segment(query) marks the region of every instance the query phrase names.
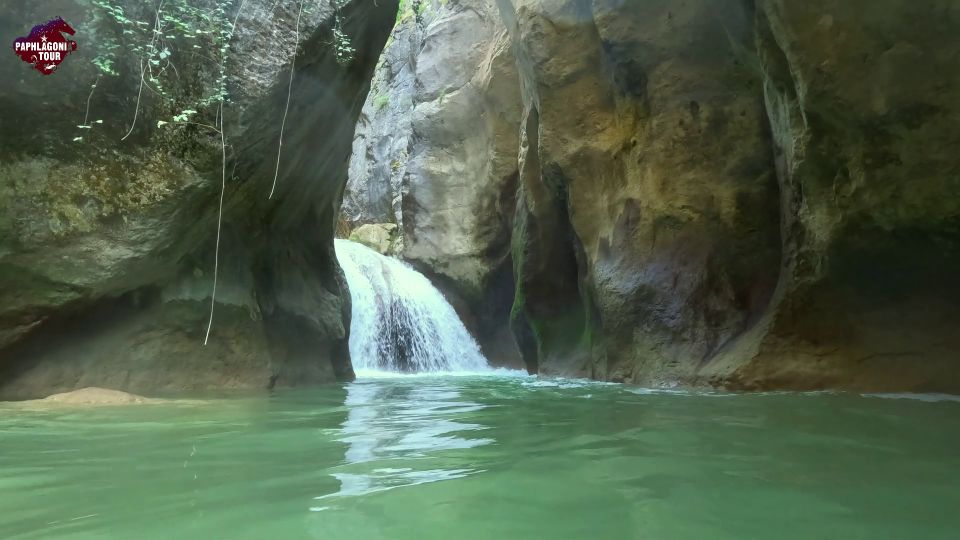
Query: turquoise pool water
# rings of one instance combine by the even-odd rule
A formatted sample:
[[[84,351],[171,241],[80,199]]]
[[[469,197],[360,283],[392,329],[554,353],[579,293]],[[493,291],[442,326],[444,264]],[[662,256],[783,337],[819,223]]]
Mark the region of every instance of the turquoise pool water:
[[[0,538],[9,539],[607,539],[949,539],[960,537],[960,402],[945,396],[871,396],[816,394],[735,395],[652,391],[623,386],[503,375],[479,377],[436,376],[373,378],[350,384],[268,394],[220,396],[199,402],[75,409],[24,410],[7,405],[0,407]]]

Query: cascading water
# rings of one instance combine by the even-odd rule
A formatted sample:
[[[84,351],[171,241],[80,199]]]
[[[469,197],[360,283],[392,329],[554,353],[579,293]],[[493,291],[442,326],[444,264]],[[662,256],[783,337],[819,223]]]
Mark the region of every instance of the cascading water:
[[[349,347],[353,365],[357,371],[436,372],[454,371],[467,372],[486,371],[490,369],[477,344],[466,329],[453,308],[427,278],[399,260],[384,256],[358,243],[337,239],[335,243],[336,254],[349,285],[352,303],[351,333]]]

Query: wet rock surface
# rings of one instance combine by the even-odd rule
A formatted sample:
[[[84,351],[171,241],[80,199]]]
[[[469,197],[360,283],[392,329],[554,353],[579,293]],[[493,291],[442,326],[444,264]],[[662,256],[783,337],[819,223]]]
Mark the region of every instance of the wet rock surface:
[[[452,3],[420,26],[398,27],[407,38],[388,46],[378,72],[383,97],[367,103],[355,145],[348,195],[358,193],[353,219],[389,219],[402,227],[405,257],[461,293],[504,260],[512,267],[510,326],[527,366],[541,372],[647,384],[719,385],[740,388],[960,390],[954,332],[960,314],[958,237],[957,158],[955,43],[948,37],[960,27],[957,8],[891,0],[877,4],[838,2],[599,1],[498,0],[499,18],[479,41],[460,21],[488,14],[489,4],[475,0]],[[500,117],[520,138],[497,136],[493,147],[475,133],[463,140],[463,118],[477,118],[471,101],[455,101],[457,115],[440,106],[437,89],[467,78],[484,46],[505,28],[517,73],[488,79],[486,90],[516,83],[522,102]],[[507,174],[464,174],[457,167],[471,163],[450,140],[480,151],[490,168]],[[488,211],[451,222],[448,201]],[[488,257],[465,247],[469,238],[498,238],[486,244]],[[447,45],[439,53],[429,39],[435,35]],[[497,193],[495,211],[481,204]]]
[[[924,6],[899,0],[872,4],[820,0],[801,4],[776,1],[757,1],[756,28],[758,51],[782,200],[783,264],[778,291],[763,323],[764,332],[751,362],[735,370],[730,382],[739,387],[914,389],[926,391],[960,391],[960,339],[952,329],[960,325],[960,284],[955,277],[960,267],[960,163],[954,150],[960,138],[956,122],[960,108],[955,98],[960,86],[955,68],[960,46],[950,38],[960,26],[960,8],[954,5]]]
[[[393,253],[428,274],[459,310],[491,358],[518,366],[520,357],[505,331],[512,293],[509,244],[517,171],[517,127],[521,104],[515,63],[497,7],[491,0],[453,2],[422,2],[419,14],[410,6],[398,16],[398,22],[380,61],[357,128],[344,199],[343,217],[355,225],[388,221],[398,225],[399,238]]]
[[[960,268],[957,256],[957,161],[947,150],[957,138],[954,75],[943,75],[957,48],[946,37],[960,22],[956,8],[927,9],[900,0],[875,4],[823,1],[805,4],[761,0],[755,6],[713,2],[503,2],[499,2],[515,38],[524,86],[526,155],[532,179],[521,173],[525,201],[515,225],[514,244],[535,261],[518,267],[518,281],[540,287],[561,259],[577,271],[545,291],[518,294],[542,364],[551,367],[550,354],[569,360],[571,350],[584,350],[582,363],[561,367],[600,378],[646,383],[720,384],[738,388],[822,388],[960,390],[954,331],[960,310],[956,282],[946,277]],[[569,294],[576,314],[561,313],[552,305],[557,294]],[[583,325],[585,337],[576,344],[553,339]]]
[[[352,377],[346,346],[350,305],[333,253],[332,238],[353,130],[377,57],[392,24],[397,2],[349,3],[341,9],[342,28],[356,52],[350,62],[338,62],[332,43],[335,11],[325,2],[298,13],[297,6],[246,2],[243,13],[222,15],[224,26],[237,20],[224,70],[230,99],[224,105],[222,139],[217,106],[207,107],[189,118],[208,125],[163,126],[185,104],[201,103],[220,69],[172,37],[167,54],[184,80],[163,99],[155,85],[139,91],[141,56],[130,51],[115,57],[114,74],[104,74],[93,63],[124,28],[85,4],[65,0],[57,2],[59,13],[77,29],[78,49],[53,75],[41,79],[5,57],[0,63],[3,79],[14,82],[0,93],[3,138],[0,188],[0,396],[32,397],[92,384],[130,390],[291,385]],[[32,24],[50,15],[36,4],[17,2],[10,8]],[[204,345],[215,264],[219,270],[213,329]],[[157,13],[131,4],[124,15],[132,21],[163,20]],[[294,57],[295,69],[279,167],[276,157]],[[225,183],[219,251],[217,229],[221,182]],[[4,33],[21,20],[3,18]]]
[[[960,183],[957,41],[960,7],[903,1],[570,0],[451,0],[408,5],[395,19],[396,5],[347,4],[343,28],[356,46],[356,58],[344,69],[332,55],[330,7],[302,14],[299,49],[290,40],[297,16],[293,8],[256,3],[239,20],[235,49],[247,59],[228,70],[235,99],[227,110],[228,166],[214,330],[204,348],[221,176],[221,140],[200,129],[170,135],[152,128],[162,108],[149,98],[141,104],[144,119],[121,145],[126,121],[94,126],[79,145],[62,133],[89,115],[133,118],[139,71],[135,56],[119,61],[117,77],[101,77],[90,62],[102,50],[81,45],[44,84],[12,54],[0,61],[3,76],[14,83],[0,92],[3,139],[0,179],[0,396],[34,397],[91,384],[129,390],[289,385],[351,377],[346,351],[350,302],[330,244],[342,197],[344,222],[371,243],[408,261],[441,288],[491,359],[545,373],[656,385],[716,385],[739,389],[816,388],[960,392],[960,336]],[[71,0],[59,0],[63,18],[103,38],[109,30]],[[290,60],[297,58],[280,168],[275,160]],[[32,3],[18,3],[25,16],[44,19]],[[26,32],[5,18],[0,27],[13,36]]]
[[[393,223],[376,223],[372,224],[365,224],[358,227],[351,232],[349,238],[352,241],[360,243],[384,255],[393,255],[395,251],[395,247],[398,242],[397,226]]]

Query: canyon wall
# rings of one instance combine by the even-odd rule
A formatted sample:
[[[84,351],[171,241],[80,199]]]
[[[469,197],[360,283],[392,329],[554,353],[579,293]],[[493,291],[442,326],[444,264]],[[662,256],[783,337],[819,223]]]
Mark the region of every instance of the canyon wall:
[[[836,387],[960,392],[960,338],[954,330],[960,323],[960,163],[954,150],[960,139],[960,107],[958,103],[960,43],[954,37],[960,27],[960,5],[948,2],[919,3],[897,0],[879,2],[824,0],[805,2],[757,1],[756,40],[781,196],[783,260],[779,287],[755,349],[748,349],[752,361],[734,371],[731,382],[746,388],[780,387],[801,388]]]
[[[695,376],[699,368],[757,320],[776,284],[779,264],[778,196],[760,84],[746,65],[752,38],[750,14],[737,2],[716,10],[712,2],[570,2],[500,4],[516,41],[525,102],[519,202],[514,232],[514,254],[519,284],[513,325],[546,372],[561,364],[563,370],[594,377],[658,384]]]
[[[0,31],[18,37],[57,12],[77,30],[78,47],[51,76],[42,76],[12,54],[0,59],[0,130],[0,397],[34,397],[91,385],[137,392],[306,384],[353,377],[348,354],[350,299],[330,239],[363,225],[385,224],[380,244],[425,273],[445,292],[494,363],[527,366],[530,371],[654,385],[705,385],[754,390],[774,388],[960,392],[960,204],[959,41],[960,7],[946,1],[867,0],[451,0],[396,2],[290,5],[249,2],[237,18],[229,5],[207,36],[230,36],[227,50],[192,51],[213,38],[186,34],[174,21],[194,16],[189,3],[173,2],[167,15],[131,3],[124,12],[69,0],[38,4],[14,0]],[[171,26],[161,41],[127,42],[152,22]],[[212,330],[206,337],[215,268],[218,276]]]
[[[170,2],[161,12],[137,3],[94,6],[70,0],[40,3],[15,0],[0,23],[4,37],[22,35],[57,13],[75,29],[78,47],[52,75],[42,76],[11,53],[0,59],[2,136],[0,176],[0,396],[22,398],[89,385],[139,392],[305,384],[353,377],[346,346],[349,325],[349,296],[331,246],[354,128],[380,51],[394,22],[397,1],[351,2],[338,10],[326,2],[305,6],[249,1],[237,15],[238,4]],[[212,327],[206,340],[215,268],[218,274]],[[150,28],[160,29],[157,39],[135,40],[127,36],[149,35]],[[219,108],[221,89],[227,96]]]
[[[957,43],[948,37],[960,27],[959,8],[945,3],[920,6],[911,2],[788,2],[648,1],[546,2],[501,0],[501,7],[516,43],[524,86],[526,144],[521,159],[522,208],[515,229],[521,335],[533,337],[539,361],[596,377],[645,383],[711,383],[737,388],[820,388],[960,390],[960,344],[954,332],[960,311],[957,281],[960,207],[958,161],[950,152],[957,139]],[[571,271],[561,282],[553,269],[563,259]],[[573,330],[583,327],[582,339],[573,341]]]
[[[405,6],[379,64],[357,128],[342,214],[351,226],[388,221],[399,226],[399,236],[394,253],[428,275],[443,290],[477,338],[489,358],[496,363],[519,365],[520,361],[507,325],[513,290],[510,256],[510,235],[517,175],[518,122],[521,106],[515,60],[496,5],[491,1],[457,2],[424,2]]]
[[[958,47],[951,37],[960,27],[960,8],[946,2],[817,0],[813,2],[689,0],[497,0],[500,21],[489,20],[490,4],[477,0],[449,1],[421,26],[419,38],[389,44],[377,74],[380,96],[368,99],[355,143],[347,205],[354,223],[389,221],[400,225],[403,244],[398,254],[467,291],[497,261],[508,259],[514,270],[510,327],[530,370],[646,384],[714,385],[750,388],[960,391],[960,342],[952,330],[960,320],[960,189],[959,161],[951,152],[957,141]],[[441,99],[436,74],[445,70],[444,81],[482,81],[475,89],[506,96],[514,83],[522,104],[502,109],[491,132],[489,104]],[[511,52],[516,72],[501,68],[487,79],[483,51],[493,47]],[[463,32],[463,19],[482,18],[481,33]],[[484,305],[484,299],[466,295],[468,305]]]

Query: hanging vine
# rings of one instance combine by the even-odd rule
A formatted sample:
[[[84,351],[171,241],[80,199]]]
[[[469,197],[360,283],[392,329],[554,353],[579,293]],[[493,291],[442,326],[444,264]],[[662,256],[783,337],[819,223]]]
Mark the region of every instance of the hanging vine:
[[[221,153],[220,178],[210,310],[203,344],[208,343],[212,327],[219,274],[219,254],[226,183],[227,141],[224,110],[229,105],[228,70],[232,40],[246,0],[216,0],[193,5],[187,0],[159,0],[147,13],[131,14],[114,0],[92,0],[99,11],[94,16],[114,23],[115,32],[101,40],[100,54],[91,61],[99,70],[98,78],[92,85],[84,120],[77,129],[88,130],[104,121],[89,122],[89,102],[102,76],[119,76],[121,68],[117,51],[129,51],[135,55],[138,80],[134,111],[121,141],[130,138],[144,114],[145,89],[153,98],[156,129],[197,126],[217,137]],[[356,51],[344,30],[341,8],[348,0],[333,0],[332,47],[338,64],[345,67],[352,62]],[[272,199],[280,166],[283,133],[289,108],[300,36],[300,21],[304,12],[318,7],[302,0],[299,4],[288,85],[288,96],[281,122],[275,177],[268,197]],[[188,60],[201,60],[190,64],[202,66],[191,73],[181,73],[174,61],[184,63]],[[83,143],[85,137],[81,134],[72,140]]]

